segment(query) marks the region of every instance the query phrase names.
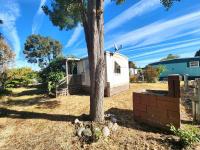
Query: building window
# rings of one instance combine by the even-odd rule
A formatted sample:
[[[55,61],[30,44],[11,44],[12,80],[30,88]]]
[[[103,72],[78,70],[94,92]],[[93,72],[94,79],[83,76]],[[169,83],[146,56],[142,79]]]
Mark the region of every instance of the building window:
[[[199,67],[199,61],[191,61],[193,62],[189,62],[189,66],[190,68],[194,68]]]
[[[121,73],[121,69],[120,65],[116,62],[114,64],[114,73],[116,73],[120,74]]]

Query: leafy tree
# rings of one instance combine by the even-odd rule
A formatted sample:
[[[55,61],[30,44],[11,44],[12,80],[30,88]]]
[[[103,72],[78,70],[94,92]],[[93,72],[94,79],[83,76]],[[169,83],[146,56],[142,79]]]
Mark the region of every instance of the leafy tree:
[[[15,55],[14,53],[6,42],[3,38],[0,38],[0,66],[2,66],[1,68],[5,69],[3,68],[7,66],[6,65],[14,59]],[[2,69],[1,71],[3,71]]]
[[[52,39],[49,37],[44,37],[40,35],[36,35],[32,34],[34,35],[29,36],[26,41],[24,48],[24,51],[23,51],[29,63],[38,63],[39,67],[44,68],[54,59],[58,56],[62,54],[61,53],[62,46],[59,41]]]
[[[53,61],[49,63],[49,65],[40,72],[40,76],[42,80],[42,82],[46,84],[48,89],[49,93],[53,93],[54,92],[56,87],[56,83],[57,83],[62,79],[64,78],[65,72],[65,67],[62,65],[65,65],[65,60],[64,62],[65,58],[63,57],[57,57],[57,58],[53,60]]]
[[[168,9],[172,6],[174,2],[178,1],[182,1],[180,0],[160,0],[163,5]]]
[[[195,53],[195,57],[200,57],[200,50],[199,50]]]
[[[169,53],[167,57],[160,60],[161,61],[172,60],[177,58],[181,58],[177,55],[170,54]]]
[[[7,72],[7,76],[6,87],[26,87],[30,84],[34,83],[37,78],[37,72],[33,71],[31,68],[25,67],[21,67],[23,68],[19,68],[9,69]]]
[[[158,75],[159,75],[167,70],[166,67],[162,65],[158,65],[156,68],[156,69],[158,73]]]
[[[14,60],[15,55],[14,53],[6,42],[3,38],[0,38],[0,88],[1,86],[4,90],[5,88],[5,83],[7,79],[7,71],[8,67],[7,67],[10,62]]]
[[[42,7],[46,15],[48,15],[53,24],[58,27],[62,30],[68,30],[72,29],[77,26],[79,22],[83,25],[88,53],[90,73],[90,115],[92,120],[97,121],[103,121],[104,119],[103,101],[104,95],[105,68],[104,55],[104,0],[52,0],[50,7],[46,5]],[[167,9],[171,6],[175,0],[161,0],[161,2]],[[121,4],[126,0],[110,0],[116,2],[116,4]]]

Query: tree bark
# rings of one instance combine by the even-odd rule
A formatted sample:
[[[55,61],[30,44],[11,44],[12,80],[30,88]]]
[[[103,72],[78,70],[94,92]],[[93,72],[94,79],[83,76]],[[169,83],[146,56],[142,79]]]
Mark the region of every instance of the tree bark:
[[[104,50],[104,25],[103,8],[104,0],[90,0],[89,2],[88,0],[87,12],[86,16],[82,15],[84,29],[88,52],[89,65],[90,73],[90,115],[92,120],[95,121],[102,122],[104,119],[104,111],[103,107],[104,91],[105,71]]]

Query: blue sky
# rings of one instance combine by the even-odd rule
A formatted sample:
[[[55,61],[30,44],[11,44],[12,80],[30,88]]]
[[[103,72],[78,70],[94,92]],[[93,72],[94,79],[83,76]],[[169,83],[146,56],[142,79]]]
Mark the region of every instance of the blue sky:
[[[123,45],[123,49],[120,50],[121,53],[127,56],[139,66],[142,67],[149,63],[159,60],[169,54],[169,53],[176,54],[182,57],[192,57],[200,47],[200,5],[199,0],[183,0],[177,3],[168,11],[160,4],[160,0],[127,0],[123,5],[117,6],[109,0],[105,0],[105,49],[108,50],[113,51],[113,46],[115,42],[118,45]],[[37,65],[28,64],[25,59],[23,53],[23,48],[27,37],[32,34],[40,34],[44,36],[49,36],[61,42],[63,46],[63,54],[65,55],[72,54],[78,57],[85,57],[87,54],[84,36],[83,29],[80,25],[73,30],[67,31],[61,31],[50,22],[47,16],[45,16],[41,9],[42,5],[49,2],[49,0],[0,0],[0,18],[4,20],[4,25],[0,25],[0,30],[4,35],[9,44],[11,45],[16,54],[15,66],[21,67],[22,66],[29,66],[37,70]]]

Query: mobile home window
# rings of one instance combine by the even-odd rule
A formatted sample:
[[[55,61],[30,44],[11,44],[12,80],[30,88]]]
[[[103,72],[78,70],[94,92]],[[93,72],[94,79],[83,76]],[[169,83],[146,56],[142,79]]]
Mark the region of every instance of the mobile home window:
[[[190,68],[199,67],[199,61],[193,61],[189,63]]]
[[[116,73],[120,74],[121,73],[121,69],[120,65],[116,62],[114,64],[114,73]]]

